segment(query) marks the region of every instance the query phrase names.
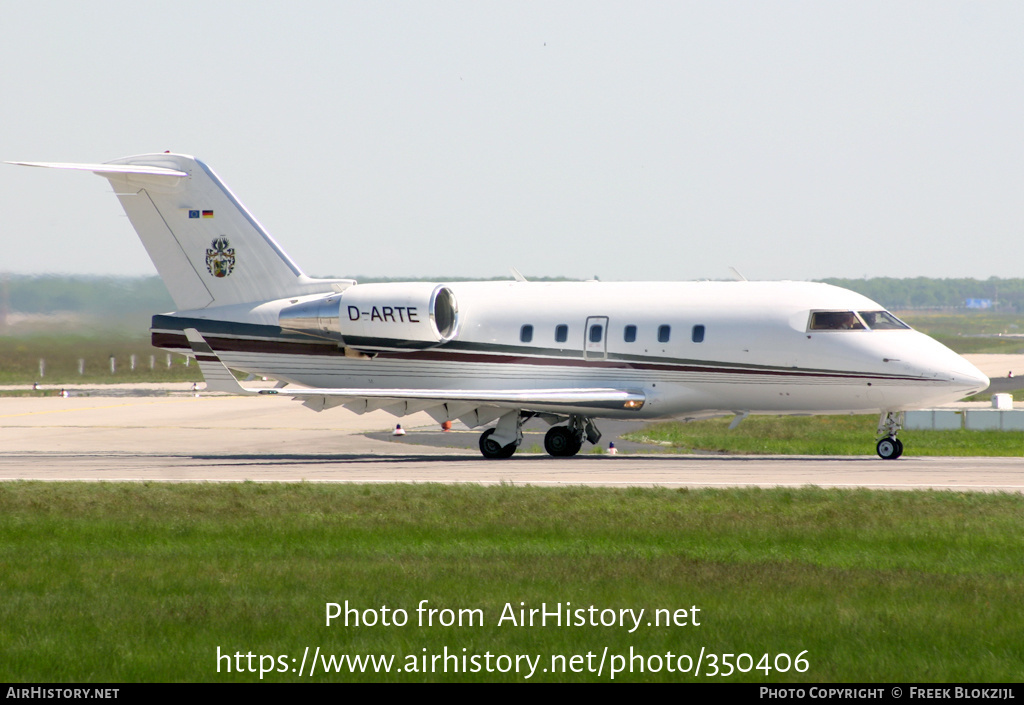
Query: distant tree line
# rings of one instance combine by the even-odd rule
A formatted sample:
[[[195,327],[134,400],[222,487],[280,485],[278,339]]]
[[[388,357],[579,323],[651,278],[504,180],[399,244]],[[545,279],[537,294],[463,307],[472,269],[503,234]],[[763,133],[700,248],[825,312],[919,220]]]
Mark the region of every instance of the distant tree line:
[[[1002,279],[995,277],[984,280],[966,278],[956,279],[938,279],[919,277],[906,279],[890,278],[852,279],[829,278],[821,281],[858,292],[880,303],[889,309],[936,308],[964,308],[967,299],[990,299],[993,303],[993,310],[1011,312],[1024,312],[1024,279]]]
[[[173,301],[159,277],[74,276],[66,275],[0,275],[0,305],[8,311],[29,314],[48,314],[63,312],[109,317],[143,312],[156,313],[174,310]]]

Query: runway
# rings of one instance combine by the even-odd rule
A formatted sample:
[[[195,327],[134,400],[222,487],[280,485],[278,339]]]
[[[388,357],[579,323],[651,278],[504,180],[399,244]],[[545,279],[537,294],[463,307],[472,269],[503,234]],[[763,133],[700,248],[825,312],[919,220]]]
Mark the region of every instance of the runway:
[[[318,414],[285,399],[214,396],[195,397],[182,391],[178,396],[111,396],[22,398],[0,397],[0,480],[203,482],[387,482],[557,485],[700,487],[748,487],[805,486],[1024,492],[1024,458],[912,458],[884,462],[873,455],[844,457],[684,455],[650,454],[588,455],[556,459],[541,453],[518,452],[511,460],[486,461],[474,450],[416,444],[416,433],[437,430],[437,424],[423,413],[400,420],[409,433],[398,443],[366,437],[363,433],[392,429],[397,419],[381,411],[359,416],[340,408]]]

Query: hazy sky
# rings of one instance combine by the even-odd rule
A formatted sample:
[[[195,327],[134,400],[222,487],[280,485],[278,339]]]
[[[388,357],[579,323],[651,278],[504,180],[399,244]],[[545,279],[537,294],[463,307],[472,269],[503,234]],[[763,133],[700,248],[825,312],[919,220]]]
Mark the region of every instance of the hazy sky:
[[[728,278],[731,265],[751,279],[883,276],[1024,277],[1024,3],[996,1],[618,2],[216,2],[0,0],[0,160],[105,161],[132,154],[169,150],[195,155],[210,165],[309,275],[496,276],[515,266],[524,273],[611,280]],[[0,165],[0,272],[140,275],[155,272],[105,180],[93,175]]]

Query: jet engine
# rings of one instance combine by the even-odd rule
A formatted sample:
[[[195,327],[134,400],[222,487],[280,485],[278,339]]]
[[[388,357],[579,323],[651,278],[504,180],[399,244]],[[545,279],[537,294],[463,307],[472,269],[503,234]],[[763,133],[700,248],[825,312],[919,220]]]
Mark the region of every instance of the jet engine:
[[[343,291],[288,306],[279,311],[278,324],[284,329],[335,340],[345,346],[362,352],[423,350],[445,344],[457,336],[459,319],[457,303],[453,292],[445,286],[433,283],[358,284]]]

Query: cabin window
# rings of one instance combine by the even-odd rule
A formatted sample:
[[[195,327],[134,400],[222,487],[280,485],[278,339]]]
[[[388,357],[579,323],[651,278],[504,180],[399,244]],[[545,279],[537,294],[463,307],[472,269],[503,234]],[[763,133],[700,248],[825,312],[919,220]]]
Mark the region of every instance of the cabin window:
[[[705,333],[705,326],[701,324],[693,325],[691,337],[692,342],[697,343],[701,343],[704,341]]]
[[[670,338],[671,330],[671,326],[667,325],[661,325],[658,329],[658,342],[663,343],[669,342]]]
[[[819,311],[811,313],[809,326],[809,330],[865,330],[866,328],[864,324],[854,311]]]
[[[879,311],[864,311],[858,312],[860,316],[869,328],[873,330],[882,330],[909,329],[910,327],[899,319],[887,311],[881,310]]]
[[[591,326],[589,330],[589,339],[591,343],[599,343],[602,341],[603,333],[603,326],[599,324]]]
[[[520,336],[520,340],[524,343],[528,343],[532,342],[533,334],[533,325],[528,324],[521,326]]]
[[[637,327],[634,325],[627,325],[624,329],[624,341],[628,343],[636,342]]]
[[[558,324],[555,329],[555,341],[559,343],[563,343],[567,341],[568,335],[568,326],[565,324]]]

